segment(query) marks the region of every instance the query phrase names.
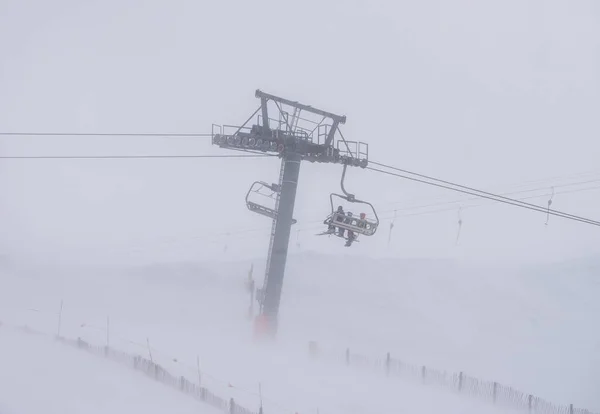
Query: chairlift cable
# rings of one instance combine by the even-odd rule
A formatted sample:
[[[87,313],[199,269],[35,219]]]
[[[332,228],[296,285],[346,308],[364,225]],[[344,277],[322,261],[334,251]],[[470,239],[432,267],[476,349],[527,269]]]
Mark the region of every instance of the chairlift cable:
[[[222,155],[45,155],[33,156],[29,155],[25,156],[0,156],[0,159],[26,159],[30,160],[39,159],[180,159],[189,158],[193,159],[200,158],[263,158],[269,155],[258,154],[240,155],[227,155]]]
[[[388,217],[383,217],[382,220],[394,220],[403,217],[410,217],[447,212],[455,210],[455,207],[448,207],[435,210],[425,211],[403,214],[394,214],[394,216]],[[322,224],[322,220],[313,220],[302,222],[305,226],[298,229],[298,231],[303,231],[316,230],[322,227],[317,224]],[[266,227],[264,228],[254,228],[234,231],[230,234],[243,234],[257,232],[263,232],[268,233],[271,229]],[[600,190],[600,187],[593,187],[591,188],[580,189],[569,191],[555,193],[557,194],[561,194],[591,190]],[[462,206],[461,209],[464,210],[470,208],[484,207],[488,204],[470,204],[472,205]],[[382,212],[384,213],[389,213],[404,210],[400,209],[398,210],[388,210]],[[226,235],[225,233],[212,234],[211,237]],[[526,198],[538,198],[543,196],[532,196]],[[312,226],[306,226],[311,224],[315,224]],[[445,204],[444,202],[437,205]],[[435,205],[429,205],[433,207]]]
[[[231,236],[235,236],[241,238],[250,237],[254,238],[257,236],[250,233],[260,233],[269,234],[272,228],[268,227],[256,227],[254,228],[244,229],[240,230],[238,229],[226,232],[212,233],[209,235],[191,237],[191,240],[204,240],[208,237],[212,239],[211,243],[219,243],[223,241],[216,238]],[[394,220],[403,217],[413,217],[448,212],[456,209],[453,207],[448,208],[442,208],[435,210],[396,215],[389,217],[383,217],[382,220]],[[304,226],[297,229],[297,235],[299,236],[300,232],[317,230],[322,228],[323,221],[319,219],[320,220],[312,220],[303,222]],[[600,187],[591,187],[593,188],[588,188],[562,192],[557,192],[556,195],[561,194],[586,191],[589,190],[600,190]],[[461,207],[462,210],[473,208],[489,206],[489,204],[473,204]],[[170,243],[168,244],[179,242],[179,237],[176,240],[160,242],[163,243]],[[526,198],[538,198],[542,196],[534,196]],[[389,211],[385,211],[383,213],[395,211],[394,209]]]
[[[77,132],[0,132],[0,136],[50,136],[54,137],[59,136],[84,136],[91,137],[95,136],[100,137],[107,137],[111,136],[116,137],[159,137],[210,137],[213,135],[209,133],[99,133]]]
[[[429,176],[413,172],[377,162],[369,162],[376,165],[405,173],[444,184],[464,189],[462,190],[433,183],[428,181],[420,180],[397,174],[390,174],[415,181],[448,189],[455,191],[474,195],[483,198],[493,199],[497,201],[503,200],[508,204],[512,204],[537,210],[548,211],[548,214],[557,215],[566,218],[571,218],[578,221],[587,222],[595,225],[600,226],[600,222],[575,215],[554,210],[546,209],[540,206],[499,195],[443,180]],[[366,167],[372,170],[387,173],[386,171],[374,169],[375,168]]]
[[[431,207],[435,207],[440,205],[453,204],[468,201],[473,201],[481,198],[477,196],[464,199],[457,199],[445,201],[441,201],[444,198],[437,197],[436,199],[440,201],[427,204],[423,204],[411,206],[408,206],[402,209],[415,209]],[[546,190],[547,186],[501,193],[500,195],[504,196],[520,194]],[[565,187],[569,187],[592,183],[600,182],[600,178],[591,180],[581,181],[555,185],[554,188]],[[592,188],[587,188],[570,191],[565,191],[556,194],[562,194],[587,190],[600,188],[600,187],[590,187]],[[519,200],[534,198],[539,198],[537,197],[533,197],[519,198]],[[402,202],[395,202],[390,205],[400,204]],[[536,182],[549,181],[547,180],[541,180]]]
[[[593,225],[600,226],[600,222],[582,217],[554,210],[546,209],[540,206],[505,197],[482,191],[478,193],[479,190],[447,182],[449,185],[445,185],[430,181],[379,169],[371,167],[365,167],[368,169],[377,172],[429,185],[447,189],[453,191],[473,195],[478,197],[495,201],[535,211],[544,212],[550,215],[554,215],[560,217]],[[396,169],[395,167],[386,166],[387,168]],[[436,181],[443,182],[442,180],[435,179]],[[466,190],[460,188],[468,188]],[[372,164],[381,165],[375,163]]]

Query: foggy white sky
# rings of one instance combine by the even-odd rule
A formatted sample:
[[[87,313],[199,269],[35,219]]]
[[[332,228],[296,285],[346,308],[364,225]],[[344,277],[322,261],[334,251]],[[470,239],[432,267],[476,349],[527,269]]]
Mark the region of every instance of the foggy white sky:
[[[0,3],[0,131],[169,132],[210,132],[211,123],[242,123],[258,104],[253,94],[256,88],[348,116],[343,134],[349,139],[369,142],[371,159],[487,189],[510,192],[521,182],[596,170],[596,174],[574,180],[598,179],[600,87],[600,5],[593,1],[319,1],[289,2],[260,0],[207,2],[185,1],[4,1]],[[47,260],[190,260],[221,255],[229,231],[229,256],[264,255],[268,244],[269,220],[246,211],[242,198],[253,180],[276,181],[278,160],[244,160],[94,160],[64,161],[0,160],[0,242],[5,253]],[[379,234],[352,247],[354,254],[466,258],[470,260],[552,260],[599,253],[600,229],[552,217],[547,228],[544,215],[504,206],[464,209],[460,244],[455,246],[458,204],[451,211],[397,218],[392,249],[386,249],[388,221],[383,221]],[[62,138],[0,138],[1,155],[70,154],[191,154],[224,153],[204,139]],[[402,207],[458,199],[456,195],[368,171],[352,170],[348,175],[347,189],[373,202],[386,219]],[[328,212],[328,193],[339,189],[340,166],[303,164],[296,207],[297,229],[313,228]],[[554,208],[600,220],[600,189],[554,196]],[[301,247],[337,253],[346,252],[339,240],[312,237],[315,229],[300,231]],[[549,186],[562,183],[556,178],[531,187]],[[545,205],[547,196],[527,201]],[[264,229],[258,232],[234,233],[250,229]],[[295,250],[296,229],[291,244]]]

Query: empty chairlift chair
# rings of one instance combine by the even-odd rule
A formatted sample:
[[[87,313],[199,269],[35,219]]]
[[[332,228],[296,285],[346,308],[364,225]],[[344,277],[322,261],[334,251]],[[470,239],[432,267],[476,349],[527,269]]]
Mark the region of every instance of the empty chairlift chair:
[[[276,183],[270,185],[261,181],[256,181],[251,186],[246,195],[246,205],[249,210],[272,219],[276,219],[277,213],[274,207],[269,207],[262,204],[266,198],[271,199],[273,204],[275,203],[277,195],[279,191],[279,187]],[[292,224],[298,222],[294,219],[292,219]],[[262,197],[262,200],[259,198]]]

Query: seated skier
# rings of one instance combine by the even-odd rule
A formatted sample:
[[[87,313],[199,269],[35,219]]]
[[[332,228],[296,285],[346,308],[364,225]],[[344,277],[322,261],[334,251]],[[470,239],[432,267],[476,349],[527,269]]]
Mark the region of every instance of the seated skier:
[[[357,224],[358,227],[361,228],[366,228],[367,224],[366,219],[366,214],[364,213],[360,213],[360,219]]]
[[[343,208],[340,204],[337,209],[336,214],[333,215],[332,219],[332,223],[330,223],[328,230],[329,233],[333,233],[335,232],[335,228],[334,221],[337,222],[341,222],[345,219],[343,219],[344,213]],[[338,230],[338,234],[343,237],[344,232],[343,228],[339,227]]]
[[[348,236],[347,241],[345,245],[346,247],[350,247],[355,239],[355,235],[353,231],[349,230],[348,231]],[[345,224],[352,224],[353,220],[353,217],[351,212],[347,212],[347,216],[345,220]]]

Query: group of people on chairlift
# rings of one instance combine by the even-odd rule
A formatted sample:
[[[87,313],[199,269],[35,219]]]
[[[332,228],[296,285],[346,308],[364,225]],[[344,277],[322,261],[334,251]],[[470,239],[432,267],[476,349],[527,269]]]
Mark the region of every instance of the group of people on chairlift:
[[[352,212],[349,211],[345,213],[342,206],[338,206],[335,216],[335,221],[339,223],[352,224],[353,220],[354,220]],[[350,247],[356,238],[355,233],[348,228],[347,238],[345,236],[345,228],[338,225],[338,231],[337,235],[344,238],[347,240],[345,246]],[[360,213],[360,220],[357,220],[356,227],[365,227],[366,225],[365,219],[366,215],[365,213]],[[335,224],[332,222],[329,226],[328,233],[332,234],[335,233]]]

